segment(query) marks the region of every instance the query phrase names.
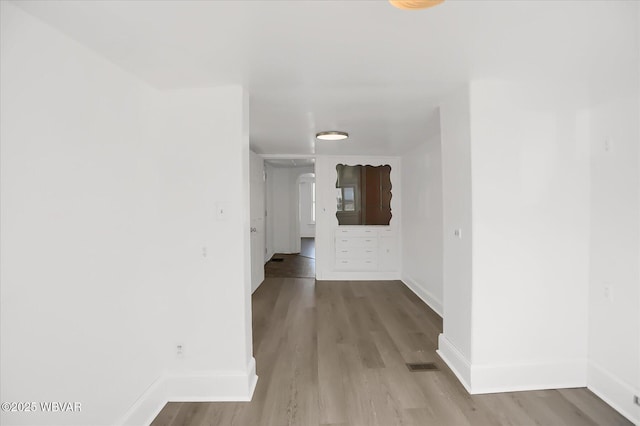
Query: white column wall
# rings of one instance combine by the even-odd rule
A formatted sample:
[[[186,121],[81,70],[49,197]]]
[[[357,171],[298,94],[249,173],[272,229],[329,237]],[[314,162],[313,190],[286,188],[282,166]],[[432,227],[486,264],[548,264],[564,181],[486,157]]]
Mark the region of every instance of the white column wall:
[[[1,2],[1,119],[1,224],[1,392],[3,401],[77,401],[83,405],[80,413],[1,413],[2,424],[148,424],[167,400],[249,399],[256,379],[251,351],[250,283],[248,273],[248,95],[241,87],[168,92],[157,91],[69,38],[7,2]],[[176,345],[183,345],[182,355],[177,354]]]
[[[439,338],[439,354],[445,359],[467,388],[471,382],[470,367],[472,356],[471,336],[472,332],[471,316],[472,312],[472,257],[471,164],[471,148],[469,88],[465,86],[453,92],[441,103],[440,110],[442,149],[443,216],[443,332]],[[455,235],[455,230],[460,230],[461,238]]]
[[[589,228],[589,147],[587,114],[573,103],[583,101],[585,88],[569,89],[567,84],[555,86],[547,82],[541,85],[487,81],[476,81],[471,83],[471,145],[473,193],[473,240],[472,389],[477,392],[581,386],[586,385],[587,299]]]
[[[619,29],[608,36],[615,48],[606,53],[613,56],[608,72],[592,90],[592,107],[590,111],[591,161],[591,205],[589,281],[588,387],[598,395],[630,419],[640,425],[640,407],[633,403],[633,395],[640,395],[640,193],[640,55],[640,4],[631,2],[616,10],[606,12],[615,13]]]
[[[402,159],[403,207],[402,257],[403,261],[402,280],[442,317],[443,295],[443,221],[442,152],[440,129],[440,115],[437,111],[429,121],[429,132],[422,143],[403,154]]]

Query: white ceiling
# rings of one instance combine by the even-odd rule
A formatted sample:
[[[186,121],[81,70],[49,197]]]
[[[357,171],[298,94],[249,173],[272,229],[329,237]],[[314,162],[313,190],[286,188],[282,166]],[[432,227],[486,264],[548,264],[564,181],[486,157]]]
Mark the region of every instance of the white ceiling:
[[[611,30],[626,14],[599,1],[477,1],[448,0],[440,6],[420,11],[404,11],[393,8],[385,0],[369,1],[63,1],[47,0],[15,3],[26,11],[39,17],[115,63],[160,89],[242,84],[249,88],[251,104],[251,145],[257,152],[275,154],[343,153],[348,154],[396,154],[424,139],[425,132],[437,131],[438,122],[432,118],[442,94],[472,78],[537,79],[589,79],[604,71],[621,34]],[[346,143],[315,142],[314,133],[325,130],[345,130],[352,136]]]

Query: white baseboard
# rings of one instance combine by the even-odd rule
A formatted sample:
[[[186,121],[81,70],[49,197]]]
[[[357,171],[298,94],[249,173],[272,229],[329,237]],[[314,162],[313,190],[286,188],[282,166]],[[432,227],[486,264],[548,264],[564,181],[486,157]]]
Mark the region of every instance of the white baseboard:
[[[162,375],[152,383],[152,385],[145,391],[125,414],[116,424],[125,426],[142,425],[149,425],[167,403],[164,384],[165,376]]]
[[[275,251],[270,251],[267,255],[264,261],[265,265],[275,254]]]
[[[587,367],[586,359],[555,360],[537,361],[508,364],[487,364],[483,365],[473,364],[441,333],[438,339],[438,354],[452,370],[466,390],[471,394],[479,394],[535,390],[586,387],[587,383],[586,371]]]
[[[264,277],[263,280],[253,289],[252,290],[251,294],[255,293],[255,290],[256,292],[259,287],[260,289],[260,287],[265,281]]]
[[[634,404],[633,399],[634,395],[640,395],[640,389],[635,389],[629,384],[616,377],[596,363],[590,360],[588,364],[587,383],[587,387],[600,398],[636,425],[640,425],[640,407]]]
[[[400,273],[396,271],[387,272],[379,271],[356,272],[344,271],[324,271],[318,272],[316,274],[316,279],[320,280],[335,281],[385,281],[400,280]]]
[[[436,352],[445,362],[453,372],[461,383],[470,394],[471,392],[471,364],[461,352],[441,333],[438,338],[438,349]]]
[[[471,368],[471,384],[472,394],[480,394],[506,392],[585,387],[587,383],[586,372],[587,363],[586,359],[560,359],[504,364],[487,364],[483,365],[473,364]]]
[[[402,280],[405,285],[410,289],[424,302],[442,318],[443,316],[443,311],[442,302],[433,296],[433,294],[428,291],[421,286],[416,281],[409,277],[403,277]]]
[[[117,423],[124,426],[143,425],[149,425],[168,402],[210,402],[233,401],[250,401],[252,397],[258,379],[255,367],[255,360],[252,356],[246,371],[232,371],[188,373],[184,374],[166,373],[155,381],[134,404]]]

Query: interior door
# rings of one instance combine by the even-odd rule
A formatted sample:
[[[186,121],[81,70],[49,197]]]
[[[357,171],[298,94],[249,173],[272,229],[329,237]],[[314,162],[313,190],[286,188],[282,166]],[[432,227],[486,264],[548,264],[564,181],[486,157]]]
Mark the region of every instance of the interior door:
[[[265,231],[265,188],[264,159],[251,151],[250,156],[250,216],[251,238],[251,272],[252,292],[255,291],[264,279],[264,260],[266,248]]]

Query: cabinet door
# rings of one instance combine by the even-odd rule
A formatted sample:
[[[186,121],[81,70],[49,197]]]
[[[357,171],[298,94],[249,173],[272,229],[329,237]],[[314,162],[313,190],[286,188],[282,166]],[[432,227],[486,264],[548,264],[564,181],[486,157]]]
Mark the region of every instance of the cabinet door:
[[[397,238],[393,237],[380,237],[379,240],[378,252],[379,268],[380,271],[394,271],[398,270],[398,255]]]

